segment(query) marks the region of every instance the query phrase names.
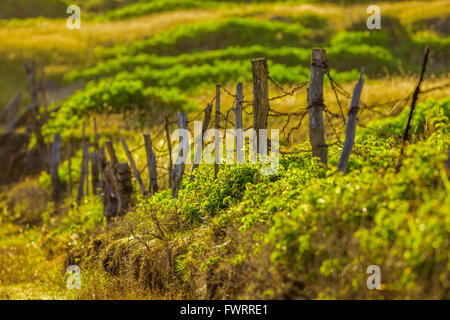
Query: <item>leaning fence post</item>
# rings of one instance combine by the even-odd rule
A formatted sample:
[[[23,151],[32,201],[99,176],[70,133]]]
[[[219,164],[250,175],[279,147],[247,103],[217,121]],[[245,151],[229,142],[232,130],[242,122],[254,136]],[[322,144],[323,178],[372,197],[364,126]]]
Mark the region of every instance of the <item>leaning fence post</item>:
[[[326,65],[326,53],[325,49],[313,49],[312,54],[310,84],[307,91],[307,100],[309,112],[309,133],[313,156],[319,157],[323,164],[327,165],[327,158],[328,150],[325,138],[323,119],[323,111],[324,107],[323,94],[323,82]]]
[[[0,116],[0,121],[4,118],[6,118],[6,127],[7,133],[12,133],[14,130],[17,111],[18,107],[20,107],[20,106],[22,99],[22,94],[18,93],[9,102],[3,110]]]
[[[92,190],[93,194],[97,195],[98,193],[99,181],[99,177],[98,162],[99,164],[98,156],[97,152],[94,151],[90,153],[91,169],[91,178]]]
[[[115,169],[115,176],[117,180],[118,188],[118,197],[120,200],[120,206],[118,205],[117,215],[121,215],[125,214],[130,204],[133,191],[133,187],[131,181],[131,171],[128,163],[124,162],[123,163],[119,163]]]
[[[446,168],[449,169],[450,169],[450,146],[449,148],[447,158],[446,162],[445,160]]]
[[[167,144],[168,144],[169,160],[169,187],[172,187],[172,174],[173,168],[172,149],[170,136],[169,127],[169,120],[167,114],[164,119],[164,124],[166,136]]]
[[[81,168],[80,180],[79,185],[77,199],[77,200],[78,205],[81,201],[84,195],[84,184],[86,179],[87,171],[86,159],[88,156],[88,145],[85,143],[83,146],[83,152]]]
[[[241,164],[244,163],[245,156],[244,151],[243,125],[242,110],[243,112],[243,98],[244,100],[243,91],[243,83],[238,83],[236,87],[236,91],[235,110],[234,108],[235,116],[235,125],[236,147],[236,153],[237,163]]]
[[[85,176],[86,180],[86,196],[89,196],[89,166],[90,158],[89,149],[87,149],[87,151],[85,161],[86,172]]]
[[[405,148],[409,138],[409,132],[412,119],[415,108],[420,92],[420,88],[423,81],[425,72],[429,57],[429,49],[428,44],[425,48],[424,58],[423,59],[421,71],[418,83],[415,89],[412,97],[411,106],[405,130],[403,134],[402,141],[399,158],[396,167],[396,172],[398,173],[401,167],[404,155]]]
[[[124,138],[121,138],[122,145],[129,161],[135,175],[136,179],[137,180],[142,194],[145,195],[146,192],[145,187],[145,186],[142,180],[138,169],[137,168],[133,158],[131,154]]]
[[[103,202],[104,214],[107,219],[108,224],[110,220],[115,214],[116,210],[115,204],[116,205],[115,201],[119,201],[120,197],[114,195],[114,191],[115,193],[118,189],[117,185],[118,184],[114,183],[114,177],[111,169],[110,164],[107,160],[105,151],[105,147],[99,147],[99,159],[103,174],[102,181],[103,189]]]
[[[68,147],[68,156],[67,154],[68,160],[68,179],[67,192],[69,199],[72,199],[72,178],[71,174],[72,172],[71,166],[72,148],[71,143],[69,140]]]
[[[83,153],[82,158],[81,171],[79,185],[77,197],[77,203],[80,204],[84,194],[84,184],[86,179],[85,176],[87,175],[86,164],[86,159],[88,155],[88,146],[86,142],[85,141],[85,123],[83,123],[82,138],[82,143]]]
[[[105,143],[107,151],[110,157],[112,166],[114,167],[115,166],[119,163],[111,140],[107,140]]]
[[[156,157],[152,149],[152,144],[151,137],[149,133],[145,133],[143,134],[145,147],[147,158],[147,164],[149,176],[149,194],[151,195],[155,194],[158,190],[157,178],[157,174]]]
[[[99,183],[100,192],[101,194],[104,190],[103,183],[103,172],[100,159],[100,155],[99,138],[97,127],[97,124],[95,116],[93,119],[94,127],[94,146],[96,151],[97,157],[97,167]]]
[[[194,165],[193,163],[190,179],[190,181],[193,181],[195,177],[194,172],[197,169],[202,158],[203,143],[204,139],[204,135],[206,131],[208,128],[211,117],[212,111],[212,105],[208,103],[207,106],[204,111],[204,116],[202,124],[202,128],[201,135],[197,137],[195,142],[196,148],[194,156]]]
[[[252,66],[253,82],[253,110],[254,116],[253,123],[253,127],[256,133],[257,144],[256,145],[257,148],[256,153],[259,154],[259,129],[267,129],[268,123],[268,116],[270,107],[269,102],[268,75],[269,75],[267,62],[268,61],[264,58],[251,59]]]
[[[364,83],[363,72],[364,74],[364,68],[361,72],[360,78],[354,88],[349,111],[346,129],[345,137],[345,141],[342,153],[340,159],[338,167],[338,171],[345,172],[346,170],[348,160],[354,144],[356,127],[357,115],[359,108],[360,99]]]
[[[30,107],[31,111],[31,126],[28,131],[31,129],[35,135],[37,145],[40,157],[42,162],[45,166],[47,172],[49,172],[49,156],[46,152],[45,141],[44,137],[42,133],[42,124],[40,120],[39,105],[39,101],[38,96],[39,88],[36,82],[35,72],[36,70],[36,64],[34,61],[30,62],[25,61],[24,65],[30,91],[31,105]]]
[[[221,163],[220,154],[221,141],[219,133],[220,127],[220,97],[221,85],[217,83],[216,88],[216,96],[215,100],[216,104],[215,111],[215,140],[214,138],[215,146],[215,176],[214,174],[215,179],[217,179],[219,168],[219,163]]]
[[[58,171],[60,160],[61,138],[60,134],[55,134],[54,141],[52,147],[50,165],[50,169],[52,184],[52,199],[54,203],[58,203],[60,199],[60,187],[61,183],[59,177]]]
[[[183,174],[185,169],[185,162],[187,155],[185,153],[187,148],[186,147],[188,144],[186,132],[187,124],[187,117],[186,113],[178,112],[178,127],[181,132],[179,140],[179,150],[177,159],[173,169],[171,178],[172,182],[171,184],[172,188],[172,197],[175,198],[178,196],[178,191],[181,185],[182,179]]]
[[[101,156],[104,167],[103,171],[107,182],[105,185],[105,190],[108,189],[108,192],[104,192],[105,203],[109,206],[104,209],[108,224],[114,216],[125,214],[129,204],[131,203],[132,186],[131,181],[131,172],[128,163],[119,163],[112,143],[109,139],[105,144],[111,160],[111,165],[108,164],[103,154]],[[102,154],[103,150],[101,150]]]

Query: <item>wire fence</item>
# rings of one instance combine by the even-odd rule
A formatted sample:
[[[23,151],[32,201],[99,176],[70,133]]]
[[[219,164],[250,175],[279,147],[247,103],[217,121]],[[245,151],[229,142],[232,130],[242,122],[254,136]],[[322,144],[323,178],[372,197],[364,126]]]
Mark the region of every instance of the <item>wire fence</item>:
[[[266,123],[270,118],[271,126],[278,126],[281,140],[279,153],[285,155],[312,152],[312,149],[301,149],[297,146],[293,148],[296,144],[293,137],[294,133],[303,128],[305,119],[315,105],[310,105],[305,98],[305,105],[296,107],[294,111],[289,112],[277,110],[270,103],[282,101],[288,97],[293,97],[299,94],[304,89],[308,89],[310,85],[309,81],[302,82],[291,88],[286,88],[269,76],[267,71],[267,79],[280,94],[267,98],[268,109]],[[224,86],[217,85],[216,94],[210,99],[206,109],[200,110],[189,118],[184,124],[194,138],[189,145],[189,150],[193,150],[198,140],[194,135],[192,125],[196,121],[204,121],[207,109],[209,113],[208,126],[202,126],[202,134],[209,129],[216,129],[223,130],[225,138],[228,129],[236,130],[236,125],[232,115],[236,115],[237,105],[241,106],[242,112],[249,116],[257,114],[255,100],[246,100],[238,101],[238,94],[234,94]],[[316,63],[312,62],[311,67],[319,67],[323,72],[323,76],[328,78],[333,100],[324,101],[323,97],[319,103],[325,121],[324,132],[327,147],[336,145],[343,149],[344,144],[341,139],[347,124],[347,119],[350,101],[352,94],[345,89],[343,85],[334,79],[331,74],[331,70],[327,63]],[[153,131],[151,149],[155,151],[156,162],[154,166],[159,171],[158,180],[169,176],[169,186],[173,183],[171,177],[174,166],[172,147],[169,134],[171,128],[176,128],[179,124],[178,119],[172,119],[167,116],[164,124],[154,127]],[[387,118],[392,116],[395,110],[402,104],[406,105],[413,95],[413,90],[399,98],[387,101],[370,104],[362,100],[359,101],[359,116],[355,125],[359,127],[377,134],[401,140],[402,136],[395,136],[378,128],[374,128],[363,121],[363,114],[367,112],[380,118]],[[226,100],[220,101],[221,94],[232,99],[231,106],[216,111],[216,117],[214,120],[212,109],[214,103],[219,104]],[[438,90],[444,90],[450,87],[450,81],[430,88],[420,90],[421,94],[429,93]],[[361,152],[355,147],[352,153],[371,161],[378,161],[372,155]],[[143,167],[135,169],[135,174],[142,175],[146,170],[151,171],[147,162]],[[131,149],[130,154],[135,154],[146,146],[145,143]],[[202,147],[206,147],[215,141],[203,142],[203,136],[201,137]],[[243,130],[246,131],[255,127],[255,122]],[[327,105],[336,104],[335,110],[331,110]],[[396,156],[386,155],[384,157],[392,160]],[[389,106],[393,106],[388,113],[385,109]],[[368,120],[372,120],[373,116],[366,116]]]
[[[343,143],[341,140],[342,132],[346,125],[346,117],[344,111],[344,106],[347,105],[352,95],[338,82],[330,75],[330,66],[326,65],[320,65],[329,81],[338,109],[337,113],[332,111],[323,103],[323,110],[326,120],[326,136],[331,138],[327,146],[336,145],[342,147]],[[281,155],[292,154],[304,152],[311,152],[311,149],[292,151],[289,148],[293,146],[291,138],[295,131],[300,130],[309,110],[306,106],[291,112],[283,112],[270,107],[268,117],[281,119],[285,119],[280,128],[280,136],[283,141],[290,142],[287,146],[288,150],[280,150]],[[401,102],[406,103],[412,96],[412,91],[400,98],[383,102],[372,104],[360,101],[361,107],[360,114],[365,111],[371,112],[379,117],[387,117],[391,116],[391,112],[387,114],[376,109],[388,106],[394,106],[395,109]],[[270,102],[294,96],[301,90],[307,88],[309,81],[303,82],[289,89],[285,88],[268,75],[268,79],[282,94],[268,98]],[[229,118],[234,114],[235,108],[235,101],[231,106],[220,112],[220,120],[219,129],[226,130],[235,127],[235,123]],[[159,159],[169,156],[167,141],[163,136],[165,129],[163,125],[152,138],[153,141],[164,141],[160,147],[152,146],[157,151]],[[375,133],[400,139],[400,136],[393,136],[389,133],[369,126],[361,122],[359,118],[357,126]],[[450,87],[450,81],[437,86],[422,90],[421,93],[429,93],[438,90],[443,90]],[[188,125],[201,120],[204,110],[201,110],[187,121]],[[221,86],[221,93],[225,94],[235,100],[237,96],[232,93],[225,87]],[[254,100],[242,100],[244,110],[253,105]],[[159,169],[165,170],[167,175],[169,171],[168,166],[158,166]],[[365,158],[371,158],[355,150],[354,153]],[[145,146],[143,144],[130,151],[133,153]],[[210,99],[209,105],[213,105],[216,99],[216,95]],[[215,124],[212,120],[207,128],[212,130]],[[178,120],[173,119],[168,122],[169,125],[176,124]],[[195,136],[190,146],[191,151],[195,144]],[[147,167],[147,165],[139,171],[143,172]],[[193,130],[188,126],[188,129],[192,134]],[[253,115],[250,110],[246,115]],[[244,131],[252,128],[252,126],[244,129]]]

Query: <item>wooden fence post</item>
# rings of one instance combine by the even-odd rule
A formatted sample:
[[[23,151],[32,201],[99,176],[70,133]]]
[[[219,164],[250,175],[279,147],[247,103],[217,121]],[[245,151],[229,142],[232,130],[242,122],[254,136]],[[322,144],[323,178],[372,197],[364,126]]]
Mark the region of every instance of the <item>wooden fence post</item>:
[[[345,141],[342,153],[340,159],[338,167],[338,171],[345,172],[346,170],[348,160],[354,144],[356,127],[357,115],[359,108],[360,99],[364,83],[364,79],[363,76],[364,70],[361,70],[361,74],[359,79],[354,88],[349,111],[346,129],[345,137]]]
[[[145,133],[143,134],[145,147],[147,158],[147,164],[149,176],[149,194],[151,195],[155,194],[158,190],[157,178],[157,174],[156,157],[152,149],[152,144],[151,137],[149,133]]]
[[[113,217],[125,214],[128,207],[131,202],[132,187],[131,180],[131,172],[128,163],[119,163],[112,142],[109,140],[105,142],[111,161],[110,165],[106,160],[105,156],[101,154],[103,170],[105,177],[105,184],[104,201],[105,205],[104,209],[104,213],[107,218],[107,222],[109,223]]]
[[[142,194],[145,195],[146,193],[145,186],[143,182],[138,169],[137,168],[133,158],[131,154],[124,138],[121,138],[122,145],[126,154],[130,164],[132,168],[137,181],[138,181],[139,186]]]
[[[11,105],[15,104],[15,102],[17,99],[21,94],[19,93],[11,99],[2,110],[0,113],[0,122],[2,122],[5,120],[6,123],[8,119],[9,108],[10,110],[11,106]]]
[[[207,106],[204,111],[204,119],[203,117],[201,136],[197,137],[195,142],[196,148],[194,158],[194,162],[191,173],[190,179],[191,183],[195,178],[194,171],[197,169],[202,158],[203,143],[204,139],[204,135],[206,131],[208,128],[212,113],[212,106],[211,104],[207,104]]]
[[[321,162],[325,165],[327,165],[327,159],[328,149],[325,138],[323,119],[323,111],[324,107],[323,94],[323,82],[326,65],[326,53],[325,49],[313,49],[312,52],[311,69],[310,84],[307,91],[307,100],[309,112],[309,133],[313,156],[319,157]]]
[[[9,133],[13,133],[16,122],[16,116],[18,109],[20,106],[22,99],[22,95],[21,93],[17,93],[8,103],[2,111],[0,115],[0,121],[3,121],[3,119],[6,119],[5,124],[6,122],[6,132]]]
[[[95,116],[93,120],[94,126],[94,137],[95,135],[94,143],[94,147],[96,151],[97,157],[97,166],[99,182],[100,193],[104,192],[103,183],[103,172],[101,163],[100,158],[101,154],[100,156],[99,137],[97,127],[96,119]]]
[[[112,166],[114,167],[115,166],[119,163],[111,140],[107,140],[105,143],[107,151],[110,157]]]
[[[222,142],[218,133],[220,129],[220,97],[221,85],[217,83],[216,88],[216,96],[215,100],[216,104],[215,111],[215,137],[214,141],[215,145],[215,176],[214,174],[215,179],[217,179],[219,168],[219,163],[221,163],[220,153],[221,145]]]
[[[406,126],[403,135],[401,147],[400,154],[398,161],[396,165],[396,172],[398,173],[401,167],[404,155],[404,151],[409,138],[409,134],[410,126],[415,108],[420,92],[421,83],[422,84],[428,61],[429,53],[429,49],[428,44],[425,48],[425,51],[421,69],[421,71],[418,83],[414,91],[412,98],[411,106]]]
[[[166,138],[168,146],[169,158],[169,186],[171,189],[172,185],[172,174],[173,168],[172,149],[170,136],[169,127],[169,120],[167,114],[164,119],[164,124],[165,128]]]
[[[71,177],[72,170],[71,166],[72,148],[71,143],[69,140],[68,147],[68,153],[67,158],[68,156],[68,179],[67,192],[69,199],[72,199],[72,175]]]
[[[89,149],[89,145],[87,144],[85,145],[88,145],[86,156],[85,161],[86,172],[85,177],[86,179],[85,183],[86,189],[86,196],[90,195],[89,194],[89,166],[90,158]]]
[[[39,87],[36,82],[36,64],[33,60],[31,63],[27,62],[24,63],[25,71],[30,91],[31,104],[30,108],[31,114],[30,116],[31,120],[31,128],[28,128],[28,131],[32,131],[34,133],[40,158],[43,163],[48,173],[50,169],[49,166],[49,156],[46,150],[46,146],[44,138],[42,134],[41,127],[42,125],[39,112],[39,101],[38,97]]]
[[[446,163],[445,161],[446,167],[446,168],[450,170],[450,146],[449,148],[447,158]]]
[[[88,171],[87,162],[89,152],[89,148],[87,143],[83,144],[83,149],[82,162],[81,166],[80,182],[78,190],[77,202],[79,204],[84,196],[85,189],[86,177],[88,175]]]
[[[236,87],[236,92],[235,109],[234,108],[235,115],[235,124],[236,146],[236,155],[237,163],[243,164],[245,159],[244,147],[243,126],[243,114],[242,116],[243,108],[243,98],[244,100],[243,91],[243,83],[238,83]]]
[[[86,178],[87,172],[86,163],[86,159],[88,156],[88,146],[86,142],[85,141],[85,124],[83,121],[82,140],[82,145],[83,151],[81,169],[80,179],[77,197],[77,202],[79,205],[84,195],[84,185]]]
[[[117,210],[117,202],[120,200],[116,194],[118,191],[118,187],[115,181],[113,173],[110,164],[107,160],[104,146],[99,149],[99,159],[103,174],[103,200],[104,214],[107,220],[108,225],[110,220],[115,214]]]
[[[131,202],[131,198],[133,191],[131,180],[131,172],[128,163],[124,162],[125,163],[119,163],[115,169],[115,176],[117,180],[119,190],[120,206],[117,211],[116,215],[124,215],[129,206]]]
[[[45,82],[45,65],[43,61],[41,61],[40,66],[40,74],[39,91],[40,91],[43,103],[42,103],[45,109],[45,112],[47,112],[47,106],[48,108],[47,102],[47,98]]]
[[[92,190],[93,194],[97,195],[98,194],[99,184],[100,179],[99,178],[99,174],[98,165],[99,167],[98,153],[94,151],[90,153],[91,167],[91,178]]]
[[[256,153],[259,154],[259,129],[267,129],[268,123],[268,116],[270,108],[269,99],[268,76],[269,75],[267,62],[268,61],[264,58],[251,59],[252,66],[253,82],[253,111],[254,115],[253,123],[253,127],[256,133],[256,137],[257,141],[256,145],[257,147]]]
[[[50,170],[51,177],[52,183],[52,200],[56,205],[60,201],[61,197],[60,186],[61,188],[61,183],[58,172],[60,160],[61,138],[60,134],[55,134],[54,140],[51,151]]]
[[[181,185],[183,175],[185,168],[185,158],[190,155],[184,153],[189,142],[187,140],[187,136],[184,131],[186,130],[187,126],[187,117],[186,113],[178,112],[178,128],[185,133],[180,134],[179,143],[179,150],[177,159],[172,172],[172,180],[171,184],[172,190],[172,197],[175,198],[178,196],[178,191]]]

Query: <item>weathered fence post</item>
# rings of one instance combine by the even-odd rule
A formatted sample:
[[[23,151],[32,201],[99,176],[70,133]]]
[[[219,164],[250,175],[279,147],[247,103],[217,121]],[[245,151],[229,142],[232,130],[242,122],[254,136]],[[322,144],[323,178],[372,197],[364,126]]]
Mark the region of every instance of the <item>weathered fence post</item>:
[[[132,188],[131,179],[131,172],[128,163],[119,163],[112,143],[109,139],[105,144],[112,163],[109,163],[106,160],[103,149],[101,149],[102,166],[105,178],[105,191],[103,196],[104,200],[104,213],[107,218],[107,222],[110,223],[112,218],[116,216],[124,215],[131,201]]]
[[[171,189],[172,185],[172,174],[173,168],[172,149],[170,136],[169,127],[169,120],[167,114],[164,119],[164,124],[166,136],[166,138],[168,146],[169,158],[169,186]]]
[[[34,61],[30,63],[28,62],[24,62],[25,71],[30,91],[31,105],[30,107],[31,111],[30,120],[31,118],[31,127],[28,128],[28,132],[32,131],[34,133],[40,158],[43,163],[45,167],[47,172],[49,172],[49,156],[46,151],[46,146],[44,138],[42,134],[41,127],[42,125],[39,112],[39,101],[38,97],[39,87],[36,82],[36,76],[35,78],[36,69],[36,65]]]
[[[149,133],[144,133],[143,135],[147,159],[147,163],[149,178],[149,194],[151,195],[155,194],[158,190],[157,178],[157,174],[156,157],[152,149],[152,144],[151,137]]]
[[[126,154],[130,164],[132,168],[137,181],[138,181],[139,186],[142,194],[145,195],[146,193],[145,186],[143,182],[138,169],[137,168],[133,158],[124,139],[125,138],[121,138],[122,145]]]
[[[447,159],[445,162],[446,166],[446,168],[450,170],[450,147],[449,147]]]
[[[71,177],[72,170],[71,166],[72,148],[71,143],[69,140],[68,147],[68,155],[67,153],[68,161],[68,179],[67,192],[69,199],[72,199],[72,175]]]
[[[42,103],[45,109],[45,112],[47,112],[47,99],[45,81],[45,65],[43,61],[41,61],[40,66],[40,74],[39,91],[40,91],[43,103]]]
[[[410,111],[409,114],[407,124],[404,131],[402,141],[399,159],[396,165],[396,172],[398,173],[401,167],[404,155],[404,151],[409,138],[409,134],[410,126],[415,108],[420,92],[420,88],[423,81],[424,75],[428,61],[429,53],[429,48],[430,47],[426,46],[420,75],[418,83],[413,94]]]
[[[86,178],[87,173],[86,160],[88,156],[88,146],[86,142],[85,141],[85,123],[83,123],[82,138],[82,143],[83,153],[82,158],[81,171],[79,185],[77,197],[77,202],[79,205],[84,195],[84,185]]]
[[[268,116],[270,108],[269,101],[268,74],[269,75],[267,62],[268,61],[264,58],[251,59],[252,66],[253,82],[253,112],[254,114],[253,127],[256,133],[256,137],[257,141],[256,145],[257,147],[256,153],[259,154],[259,129],[267,129],[268,123]]]
[[[86,190],[86,196],[89,196],[89,166],[90,158],[89,149],[89,145],[87,144],[85,145],[88,145],[85,161],[86,172],[85,176],[86,180],[85,182]]]
[[[14,130],[17,111],[20,106],[22,99],[22,94],[18,93],[10,100],[1,113],[0,118],[0,122],[4,118],[6,119],[5,124],[6,122],[6,132],[11,134]]]
[[[117,157],[111,140],[109,140],[105,142],[106,148],[111,160],[111,163],[113,167],[117,165],[119,163]]]
[[[99,166],[98,153],[94,151],[90,153],[91,169],[91,178],[92,190],[93,194],[97,195],[98,194],[99,184],[100,179],[99,178],[99,172],[98,168]]]
[[[195,142],[196,148],[194,156],[194,165],[193,163],[190,179],[190,181],[193,181],[195,177],[194,172],[197,169],[202,158],[202,153],[203,147],[204,135],[206,131],[208,128],[212,113],[212,106],[211,104],[207,104],[207,106],[204,111],[204,116],[203,120],[202,125],[201,135],[197,137]]]
[[[348,160],[354,144],[356,127],[357,115],[359,108],[360,99],[364,83],[364,79],[363,76],[364,70],[361,70],[361,74],[359,79],[354,88],[350,106],[346,128],[345,141],[342,153],[340,159],[338,167],[338,171],[345,172],[346,170]]]
[[[131,198],[133,191],[131,180],[131,171],[128,165],[125,161],[124,163],[119,163],[115,169],[115,174],[117,181],[119,189],[119,194],[121,202],[116,215],[120,216],[125,214],[131,202]]]
[[[215,174],[214,176],[216,180],[217,178],[219,169],[219,165],[221,162],[220,148],[222,142],[218,133],[220,129],[220,97],[221,85],[217,83],[216,88],[216,96],[215,100],[216,104],[215,109],[215,136],[214,140],[215,146]]]
[[[185,153],[187,148],[186,147],[188,144],[186,132],[187,124],[187,117],[186,113],[178,112],[178,126],[179,130],[182,130],[179,140],[179,149],[178,156],[175,163],[172,173],[171,180],[172,180],[171,184],[172,190],[172,197],[175,198],[178,196],[178,191],[181,185],[183,175],[185,168],[185,161],[187,156],[190,156]]]
[[[243,98],[244,100],[243,92],[243,83],[238,83],[236,87],[236,91],[235,110],[234,108],[235,116],[235,125],[236,147],[236,155],[237,163],[243,164],[245,159],[244,147],[243,126],[243,114],[242,116],[243,109]]]
[[[50,171],[52,183],[52,200],[56,205],[60,201],[61,197],[60,186],[61,188],[61,183],[58,172],[60,160],[61,138],[60,134],[55,134],[54,140],[51,151],[50,164]]]
[[[325,49],[313,49],[312,54],[310,84],[307,91],[307,100],[309,112],[309,133],[313,156],[319,157],[321,162],[325,165],[327,165],[327,159],[328,149],[325,138],[323,119],[323,111],[324,107],[323,94],[323,82],[326,65],[326,53]]]
[[[117,194],[118,188],[115,182],[114,176],[110,164],[107,160],[104,146],[99,149],[99,159],[103,174],[103,199],[104,215],[107,220],[108,225],[110,220],[114,215],[117,210],[118,197]]]
[[[97,166],[99,182],[100,193],[102,193],[104,191],[103,184],[103,174],[102,167],[100,159],[100,155],[99,138],[97,127],[96,119],[95,116],[93,120],[94,126],[94,137],[95,135],[94,143],[94,147],[96,151],[97,159]]]

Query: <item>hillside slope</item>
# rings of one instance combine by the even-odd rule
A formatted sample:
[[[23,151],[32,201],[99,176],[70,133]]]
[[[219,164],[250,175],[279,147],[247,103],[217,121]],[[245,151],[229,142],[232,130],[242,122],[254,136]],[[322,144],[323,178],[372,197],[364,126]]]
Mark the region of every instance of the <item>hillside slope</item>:
[[[67,30],[64,15],[37,10],[33,14],[47,17],[0,20],[0,107],[21,91],[23,98],[19,112],[30,105],[30,93],[22,62],[35,59],[45,73],[38,72],[38,83],[41,78],[47,90],[39,95],[41,110],[55,108],[42,130],[45,144],[53,142],[56,134],[62,136],[61,157],[58,170],[60,201],[52,201],[52,177],[41,164],[32,127],[21,126],[12,133],[1,133],[0,160],[4,169],[0,183],[0,299],[450,299],[450,274],[450,162],[450,70],[449,1],[382,1],[382,30],[366,30],[366,3],[362,1],[289,1],[91,0],[78,2],[85,11],[81,30]],[[219,123],[222,129],[233,127],[236,82],[243,82],[244,105],[243,128],[253,127],[253,82],[251,58],[268,58],[270,111],[268,129],[280,129],[281,154],[276,175],[260,175],[261,164],[220,164],[217,180],[212,165],[202,163],[191,182],[191,166],[187,165],[177,198],[173,200],[169,185],[169,151],[165,129],[165,116],[169,130],[177,127],[176,112],[186,111],[190,130],[207,105],[216,102],[216,84],[221,84]],[[150,197],[143,196],[135,173],[131,174],[130,203],[123,215],[107,225],[102,194],[93,194],[96,166],[90,166],[86,184],[81,184],[84,142],[91,158],[110,139],[119,162],[129,161],[120,139],[125,140],[146,187],[150,173],[141,134],[150,133],[156,156],[159,191]],[[323,114],[329,166],[324,167],[310,154],[307,91],[313,46],[326,48]],[[337,171],[352,89],[362,66],[366,71],[354,145],[346,175]],[[401,168],[396,172],[413,89],[417,84],[425,44],[431,51]],[[80,291],[66,288],[68,265],[81,266],[82,285]],[[381,268],[381,290],[367,289],[367,268],[373,264]],[[37,164],[26,174],[21,168],[33,160]],[[13,8],[10,17],[30,16]],[[178,134],[171,137],[174,148]]]

